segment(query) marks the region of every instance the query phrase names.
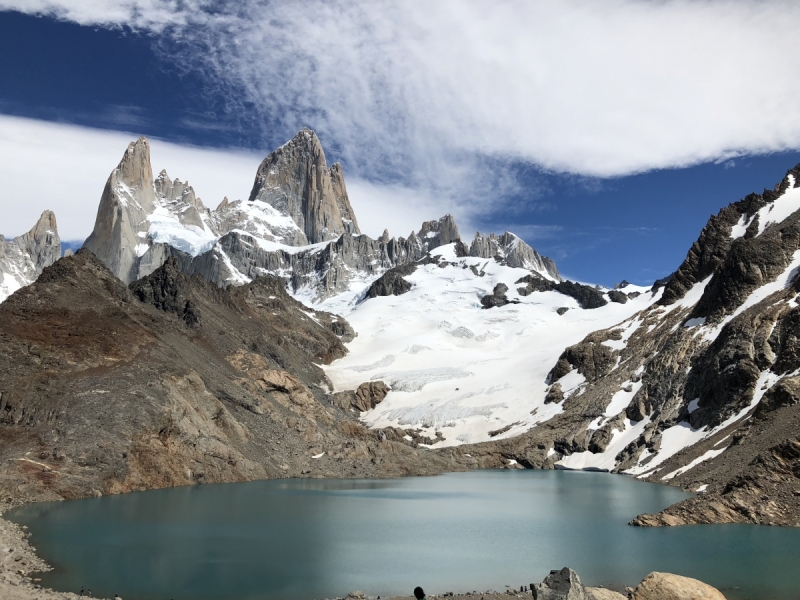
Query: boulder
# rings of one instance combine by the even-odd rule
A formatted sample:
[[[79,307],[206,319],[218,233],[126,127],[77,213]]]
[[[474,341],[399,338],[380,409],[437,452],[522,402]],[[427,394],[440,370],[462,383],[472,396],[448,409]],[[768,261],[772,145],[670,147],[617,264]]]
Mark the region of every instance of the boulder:
[[[564,398],[564,395],[562,387],[560,383],[555,383],[550,386],[545,397],[545,404],[561,402]]]
[[[632,600],[726,600],[722,593],[713,587],[695,579],[667,573],[652,572],[636,587],[631,596]]]
[[[617,592],[603,588],[597,588],[587,587],[586,592],[587,600],[627,600],[627,596]]]
[[[503,306],[512,303],[518,303],[518,300],[509,300],[505,294],[508,290],[508,286],[502,283],[498,283],[494,288],[492,293],[481,298],[481,304],[484,309]]]
[[[617,290],[609,290],[608,295],[609,299],[613,302],[624,304],[628,302],[628,296],[624,293]]]
[[[586,590],[576,572],[566,566],[560,570],[554,570],[544,579],[542,583],[533,587],[533,598],[536,600],[588,600]]]

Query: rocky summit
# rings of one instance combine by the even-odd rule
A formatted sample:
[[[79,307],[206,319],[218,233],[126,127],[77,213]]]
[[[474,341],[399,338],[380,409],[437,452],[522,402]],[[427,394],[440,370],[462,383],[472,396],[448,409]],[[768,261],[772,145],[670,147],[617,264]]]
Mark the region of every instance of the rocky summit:
[[[35,225],[30,231],[11,240],[7,240],[0,234],[0,303],[17,290],[34,282],[41,273],[43,269],[58,260],[61,255],[61,245],[54,213],[48,210],[43,213]]]
[[[800,526],[800,358],[797,340],[800,321],[800,167],[793,168],[774,188],[750,195],[712,216],[674,273],[650,286],[620,285],[612,289],[563,280],[555,264],[512,233],[473,235],[465,242],[452,215],[428,221],[403,238],[361,234],[339,163],[328,167],[320,140],[305,128],[260,164],[249,198],[207,208],[190,185],[163,172],[154,177],[146,138],[131,143],[104,187],[93,232],[79,254],[61,259],[53,214],[47,212],[32,231],[9,242],[0,240],[0,287],[8,297],[0,306],[0,448],[5,493],[13,499],[66,498],[203,482],[294,476],[388,476],[493,467],[604,470],[683,487],[698,494],[656,515],[630,515],[638,526],[728,522]]]

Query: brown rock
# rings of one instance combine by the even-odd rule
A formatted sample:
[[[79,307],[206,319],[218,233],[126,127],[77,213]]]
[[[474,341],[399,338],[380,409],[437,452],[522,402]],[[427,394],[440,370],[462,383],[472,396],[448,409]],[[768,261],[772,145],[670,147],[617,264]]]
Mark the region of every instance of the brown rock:
[[[586,587],[586,594],[587,600],[626,600],[627,596],[617,592],[603,588]]]
[[[717,589],[698,580],[668,573],[652,572],[636,587],[632,595],[632,600],[725,600],[725,598]]]

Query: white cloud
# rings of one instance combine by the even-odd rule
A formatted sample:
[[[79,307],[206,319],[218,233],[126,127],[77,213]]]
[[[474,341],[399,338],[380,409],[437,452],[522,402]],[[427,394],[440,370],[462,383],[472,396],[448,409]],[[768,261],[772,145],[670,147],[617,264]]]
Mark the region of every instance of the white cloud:
[[[91,232],[102,192],[108,176],[119,162],[129,142],[139,137],[136,133],[106,131],[0,115],[0,212],[3,216],[1,233],[8,237],[17,235],[31,228],[43,210],[48,209],[55,211],[62,239],[83,239]],[[178,145],[151,139],[152,162],[155,173],[166,167],[170,177],[189,181],[206,204],[213,207],[227,194],[231,198],[248,197],[261,156],[239,151],[212,150]]]
[[[84,239],[91,232],[105,182],[121,158],[129,142],[137,139],[138,133],[107,131],[0,115],[0,214],[2,218],[2,234],[12,238],[30,229],[44,209],[55,211],[61,237],[66,240]],[[206,205],[213,208],[227,195],[231,200],[249,197],[257,168],[264,156],[235,149],[209,149],[174,144],[151,138],[151,161],[155,174],[164,167],[171,177],[189,181]],[[437,218],[454,207],[411,190],[390,186],[381,186],[345,175],[349,194],[363,231],[376,238],[388,226],[394,235],[407,235],[412,230],[418,230],[422,221]]]
[[[0,0],[0,7],[53,15],[85,24],[121,25],[162,32],[175,43],[164,45],[177,61],[215,76],[222,94],[228,94],[232,107],[243,100],[255,102],[287,135],[306,123],[337,143],[349,163],[368,179],[394,173],[435,190],[446,177],[453,162],[468,164],[474,155],[492,155],[528,161],[548,169],[598,176],[620,175],[656,168],[681,166],[744,152],[763,152],[800,147],[800,79],[794,75],[800,71],[800,6],[797,2],[580,0],[553,2],[453,0],[355,3],[335,0],[302,0],[295,2],[236,1],[223,6],[209,0]]]

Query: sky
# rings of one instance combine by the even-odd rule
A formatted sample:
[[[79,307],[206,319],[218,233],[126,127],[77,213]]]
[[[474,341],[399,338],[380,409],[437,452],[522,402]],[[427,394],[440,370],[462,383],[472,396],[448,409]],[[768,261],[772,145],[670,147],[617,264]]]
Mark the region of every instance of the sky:
[[[90,234],[103,185],[130,141],[143,134],[151,140],[153,167],[190,182],[208,206],[247,196],[260,160],[305,125],[318,132],[330,163],[341,161],[351,199],[365,234],[407,235],[424,221],[452,212],[466,241],[479,231],[513,231],[554,261],[568,278],[610,285],[623,279],[645,285],[675,270],[711,214],[751,192],[773,187],[800,158],[800,35],[800,4],[786,1],[700,1],[564,0],[553,2],[452,0],[388,2],[224,0],[0,0],[0,232],[11,238],[29,229],[43,209],[55,211],[62,239],[79,240]]]

